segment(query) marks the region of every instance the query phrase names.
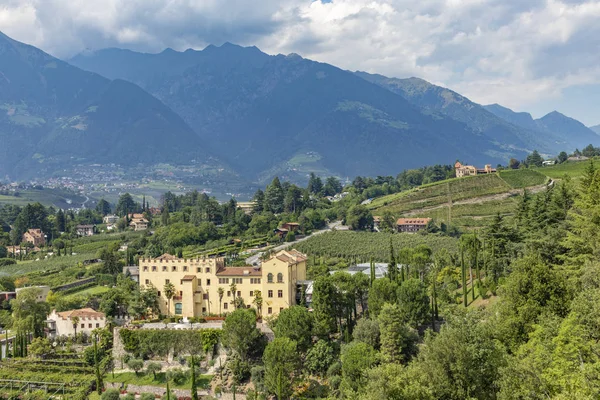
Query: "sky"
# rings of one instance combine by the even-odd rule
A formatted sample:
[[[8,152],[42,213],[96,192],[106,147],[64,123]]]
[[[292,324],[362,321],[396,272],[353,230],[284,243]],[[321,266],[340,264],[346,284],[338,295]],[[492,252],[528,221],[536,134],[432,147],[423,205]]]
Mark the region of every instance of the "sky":
[[[452,89],[481,104],[498,103],[518,111],[529,111],[537,118],[555,109],[590,125],[600,124],[600,0],[231,0],[0,0],[0,31],[16,39],[36,46],[55,56],[65,59],[87,49],[95,50],[107,47],[118,47],[147,52],[159,52],[168,47],[178,50],[201,49],[210,44],[219,45],[226,41],[242,45],[255,45],[269,54],[298,53],[304,57],[332,64],[344,69],[363,71],[401,78],[415,76]]]

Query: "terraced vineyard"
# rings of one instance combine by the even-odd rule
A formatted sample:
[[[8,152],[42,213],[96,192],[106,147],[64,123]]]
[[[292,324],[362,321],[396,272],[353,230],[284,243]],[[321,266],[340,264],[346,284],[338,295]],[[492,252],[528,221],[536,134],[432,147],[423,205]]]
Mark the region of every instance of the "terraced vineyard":
[[[474,229],[482,227],[497,213],[508,215],[512,214],[517,197],[525,187],[540,191],[550,179],[539,171],[528,169],[520,170],[505,170],[494,174],[455,178],[419,187],[409,191],[382,197],[374,200],[369,206],[374,215],[381,215],[386,212],[391,212],[395,217],[408,216],[431,217],[438,223],[450,224],[465,229]]]
[[[458,240],[454,238],[434,235],[405,234],[401,233],[392,234],[386,233],[355,232],[349,231],[333,231],[317,235],[295,245],[296,249],[311,256],[324,256],[351,259],[357,262],[367,262],[372,258],[379,262],[387,262],[389,258],[390,242],[390,237],[396,250],[406,247],[412,248],[422,244],[429,246],[434,252],[444,248],[452,252],[458,251]]]
[[[6,359],[0,362],[0,395],[13,396],[17,397],[25,391],[44,391],[49,398],[65,400],[86,400],[95,378],[93,368],[84,365],[80,360],[45,360],[23,359]]]

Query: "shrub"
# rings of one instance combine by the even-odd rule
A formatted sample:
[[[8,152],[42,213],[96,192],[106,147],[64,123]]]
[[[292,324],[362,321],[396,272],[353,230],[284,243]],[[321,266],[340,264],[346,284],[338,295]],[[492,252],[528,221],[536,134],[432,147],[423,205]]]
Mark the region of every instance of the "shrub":
[[[135,395],[131,393],[128,393],[126,396],[121,399],[122,400],[135,400]]]
[[[7,258],[0,258],[0,267],[11,265],[17,264],[15,263],[17,262],[13,259]]]
[[[168,373],[169,379],[173,381],[176,385],[180,385],[184,384],[187,380],[188,376],[187,372],[179,368],[171,370]]]
[[[120,398],[120,394],[119,390],[115,389],[108,389],[102,394],[101,399],[104,400],[119,400]]]
[[[134,371],[136,374],[141,370],[143,369],[144,364],[142,360],[136,359],[130,359],[127,363],[127,367]]]
[[[155,395],[151,393],[142,393],[139,400],[155,400]]]

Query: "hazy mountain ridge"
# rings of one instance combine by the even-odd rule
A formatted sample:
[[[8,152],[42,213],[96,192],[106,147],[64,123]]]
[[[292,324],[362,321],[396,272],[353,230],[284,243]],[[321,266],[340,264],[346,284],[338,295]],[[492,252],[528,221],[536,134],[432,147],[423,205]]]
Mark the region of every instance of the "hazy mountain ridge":
[[[466,124],[476,132],[480,132],[494,142],[509,149],[517,149],[530,152],[535,149],[551,154],[556,153],[572,145],[558,135],[549,133],[544,136],[539,135],[539,127],[527,113],[517,113],[509,114],[504,110],[512,111],[498,105],[488,106],[482,106],[449,89],[432,84],[420,78],[409,78],[405,79],[389,78],[382,75],[370,74],[358,71],[357,75],[365,79],[400,95],[416,105],[432,111],[441,113],[449,117]],[[494,108],[493,111],[487,107]]]
[[[81,67],[115,78],[129,79],[141,85],[176,111],[213,149],[226,149],[226,160],[252,178],[279,165],[284,165],[298,153],[316,152],[320,155],[320,166],[342,175],[371,174],[393,174],[402,169],[430,163],[453,162],[457,157],[481,163],[505,161],[507,152],[464,124],[437,113],[422,109],[398,95],[334,66],[305,59],[297,55],[268,55],[253,47],[241,47],[227,43],[220,47],[210,46],[201,51],[165,52],[153,55],[105,50],[75,57],[70,61]],[[149,73],[137,73],[136,65],[148,65]],[[190,59],[197,63],[189,68]]]
[[[529,129],[535,129],[544,140],[555,140],[559,143],[566,143],[568,147],[562,149],[568,151],[572,151],[576,148],[580,149],[590,144],[597,146],[600,142],[600,136],[581,122],[555,111],[551,112],[539,119],[533,119],[529,113],[519,112],[515,112],[510,109],[496,104],[484,106],[487,110],[508,121],[516,125]]]
[[[179,160],[186,161],[205,154],[200,140],[179,116],[158,100],[134,84],[121,80],[112,81],[97,74],[85,71],[57,59],[32,46],[15,41],[0,33],[0,139],[4,145],[0,151],[0,175],[33,176],[51,167],[68,167],[75,162],[106,163],[118,163],[123,165],[150,164],[173,159],[172,153],[179,153]]]

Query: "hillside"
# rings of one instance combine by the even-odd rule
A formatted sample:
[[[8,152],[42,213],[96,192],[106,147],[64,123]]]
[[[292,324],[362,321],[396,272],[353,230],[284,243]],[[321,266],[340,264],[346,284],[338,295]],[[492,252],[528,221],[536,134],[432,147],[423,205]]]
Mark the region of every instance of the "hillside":
[[[65,169],[80,163],[118,163],[122,165],[151,164],[163,161],[184,162],[205,157],[206,153],[201,141],[181,118],[165,105],[136,85],[122,80],[110,80],[99,75],[81,70],[53,57],[34,47],[15,41],[0,32],[0,140],[3,144],[0,148],[0,176],[9,175],[21,178],[40,175],[45,172],[50,173],[57,168]]]
[[[112,49],[83,54],[70,60],[74,65],[113,78],[129,80],[143,87],[174,110],[214,149],[228,149],[220,154],[235,168],[245,174],[246,178],[266,181],[276,174],[290,179],[305,178],[309,169],[345,176],[394,174],[402,169],[443,162],[451,163],[458,157],[482,163],[505,162],[511,153],[461,122],[425,110],[390,91],[331,65],[311,61],[294,54],[273,56],[263,53],[255,47],[242,47],[227,43],[219,47],[210,46],[201,51],[188,50],[184,52],[168,50],[158,54],[145,54]]]
[[[600,125],[597,125],[589,127],[589,129],[590,129],[596,133],[600,135]]]
[[[369,207],[374,215],[381,215],[386,212],[392,213],[396,218],[404,216],[433,217],[437,223],[450,223],[455,226],[463,228],[475,228],[485,226],[488,220],[498,213],[505,215],[511,214],[516,203],[516,196],[522,193],[524,188],[533,191],[543,190],[549,178],[541,171],[525,170],[508,170],[493,174],[451,179],[419,187],[408,191],[381,197],[373,200]]]
[[[497,104],[483,106],[487,110],[511,123],[526,129],[530,129],[536,131],[540,139],[558,146],[562,146],[561,151],[572,151],[577,148],[581,149],[590,144],[597,146],[600,142],[600,136],[580,122],[572,118],[566,116],[556,111],[550,113],[539,119],[533,119],[529,113],[518,113]]]
[[[449,89],[434,85],[422,79],[416,78],[400,79],[362,72],[355,72],[358,76],[400,95],[412,103],[432,112],[440,113],[453,119],[464,123],[475,131],[480,133],[492,140],[513,151],[517,149],[525,150],[529,152],[535,149],[546,152],[558,152],[563,149],[555,142],[546,140],[535,133],[535,126],[529,127],[518,125],[497,116],[480,105]]]

